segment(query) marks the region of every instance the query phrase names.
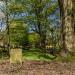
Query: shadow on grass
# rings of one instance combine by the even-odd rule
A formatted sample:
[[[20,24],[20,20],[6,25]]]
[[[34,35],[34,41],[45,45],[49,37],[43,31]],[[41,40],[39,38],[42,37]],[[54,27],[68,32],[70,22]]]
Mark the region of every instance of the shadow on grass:
[[[52,55],[47,53],[43,53],[39,51],[33,50],[35,51],[30,51],[32,50],[28,51],[30,50],[26,51],[28,50],[24,51],[23,52],[23,56],[25,59],[32,60],[46,60],[50,61],[55,59],[56,57]]]
[[[53,60],[57,57],[55,56],[53,56],[49,54],[50,55],[44,54],[40,55],[38,56],[39,60],[41,57],[45,59],[48,59]]]

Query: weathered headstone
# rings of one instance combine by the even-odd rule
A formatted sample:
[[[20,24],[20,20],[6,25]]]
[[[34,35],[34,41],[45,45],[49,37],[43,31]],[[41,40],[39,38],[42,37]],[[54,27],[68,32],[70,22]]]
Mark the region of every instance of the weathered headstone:
[[[22,49],[16,48],[15,49],[11,49],[10,54],[10,63],[22,63]]]

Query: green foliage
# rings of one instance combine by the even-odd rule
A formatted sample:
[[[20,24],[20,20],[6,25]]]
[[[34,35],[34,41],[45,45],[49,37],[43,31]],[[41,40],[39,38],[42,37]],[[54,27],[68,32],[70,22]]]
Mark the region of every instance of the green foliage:
[[[13,21],[11,22],[10,35],[10,41],[15,43],[16,44],[23,46],[28,43],[28,33],[26,24],[25,24],[21,21],[17,20],[19,21]]]
[[[49,29],[50,25],[50,21],[49,16],[53,13],[55,12],[58,7],[58,3],[57,2],[55,3],[52,2],[52,0],[18,0],[14,1],[9,1],[8,6],[8,8],[10,15],[14,15],[14,18],[11,20],[10,18],[11,22],[12,25],[9,26],[12,26],[13,24],[13,28],[16,24],[14,24],[13,20],[15,17],[15,15],[20,14],[21,16],[21,13],[25,13],[28,15],[24,16],[26,17],[19,20],[20,21],[19,24],[17,20],[16,23],[17,23],[16,29],[13,30],[13,33],[17,33],[15,36],[15,38],[12,34],[12,38],[13,36],[14,38],[13,41],[19,42],[18,41],[22,44],[24,40],[28,39],[27,38],[26,35],[27,35],[25,31],[25,33],[19,29],[24,28],[20,25],[22,24],[23,26],[23,22],[20,22],[23,20],[26,24],[27,22],[27,24],[32,30],[33,31],[38,34],[40,35],[38,36],[42,35],[41,38],[46,37],[47,30]],[[35,37],[37,36],[33,36],[29,35],[29,38],[28,38],[31,44],[32,43],[34,44],[38,42],[38,38]],[[10,33],[12,31],[11,29]],[[23,33],[25,34],[20,34]]]
[[[39,42],[39,38],[40,38],[38,34],[36,33],[30,33],[29,36],[29,41],[31,45],[34,45]]]
[[[23,59],[26,60],[39,60],[46,61],[50,61],[54,59],[54,56],[47,53],[43,54],[44,53],[40,52],[41,50],[34,48],[36,49],[24,50],[23,51]]]
[[[12,13],[22,13],[25,9],[24,5],[23,5],[20,0],[20,2],[16,1],[18,2],[9,1],[8,8],[9,12]]]
[[[28,13],[27,17],[24,18],[26,18],[28,23],[29,23],[30,27],[32,24],[32,27],[34,26],[36,30],[35,31],[35,32],[39,32],[39,30],[40,32],[39,27],[41,27],[41,32],[45,33],[44,32],[48,29],[46,28],[49,28],[50,23],[50,19],[48,19],[51,14],[55,12],[55,11],[58,7],[58,3],[57,2],[52,4],[52,1],[50,0],[40,0],[42,1],[38,0],[26,0],[25,3],[25,4],[27,8],[26,12]],[[39,24],[41,25],[38,25]],[[34,29],[32,29],[32,30],[33,30]]]

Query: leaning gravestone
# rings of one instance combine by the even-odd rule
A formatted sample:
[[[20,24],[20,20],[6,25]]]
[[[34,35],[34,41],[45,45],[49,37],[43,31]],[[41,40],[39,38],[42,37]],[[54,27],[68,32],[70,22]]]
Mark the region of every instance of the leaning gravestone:
[[[22,49],[18,48],[13,48],[15,49],[11,49],[10,54],[10,63],[22,63]]]

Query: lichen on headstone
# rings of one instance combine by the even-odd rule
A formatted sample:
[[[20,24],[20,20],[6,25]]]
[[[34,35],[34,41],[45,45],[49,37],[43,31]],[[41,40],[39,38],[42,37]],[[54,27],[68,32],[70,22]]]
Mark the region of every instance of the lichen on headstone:
[[[22,49],[14,48],[16,49],[11,49],[10,52],[10,63],[22,63]]]

